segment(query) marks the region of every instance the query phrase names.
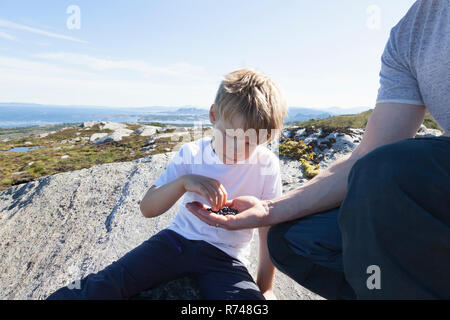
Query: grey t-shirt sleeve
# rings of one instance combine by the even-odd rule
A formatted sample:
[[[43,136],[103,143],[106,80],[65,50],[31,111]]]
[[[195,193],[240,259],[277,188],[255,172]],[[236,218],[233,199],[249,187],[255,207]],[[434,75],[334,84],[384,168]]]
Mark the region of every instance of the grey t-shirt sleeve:
[[[382,64],[380,74],[380,87],[378,92],[377,103],[402,103],[416,105],[424,105],[423,100],[415,74],[413,67],[410,62],[407,55],[401,53],[410,52],[410,44],[405,37],[400,37],[399,33],[401,29],[403,20],[398,25],[391,30],[390,37],[381,58]]]

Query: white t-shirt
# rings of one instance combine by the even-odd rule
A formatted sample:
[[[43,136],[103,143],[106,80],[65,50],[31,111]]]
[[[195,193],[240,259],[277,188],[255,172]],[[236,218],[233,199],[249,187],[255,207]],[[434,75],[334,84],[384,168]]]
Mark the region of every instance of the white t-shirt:
[[[259,145],[249,159],[232,164],[224,164],[213,151],[211,144],[211,137],[204,138],[184,144],[168,165],[166,169],[153,184],[159,186],[166,184],[186,174],[194,174],[204,176],[218,180],[225,187],[229,200],[241,196],[253,196],[264,200],[277,198],[282,195],[282,188],[279,161],[278,157],[265,146]],[[177,214],[168,228],[191,240],[203,240],[217,247],[229,255],[247,264],[249,251],[254,229],[235,230],[231,231],[206,224],[184,207],[187,202],[198,201],[208,206],[208,201],[197,193],[186,192]]]

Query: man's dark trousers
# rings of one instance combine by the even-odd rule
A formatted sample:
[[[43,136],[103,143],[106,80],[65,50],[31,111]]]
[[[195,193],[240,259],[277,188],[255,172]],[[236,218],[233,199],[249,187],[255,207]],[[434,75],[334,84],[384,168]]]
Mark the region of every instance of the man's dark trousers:
[[[409,139],[383,146],[371,152],[356,162],[349,174],[347,194],[340,208],[280,224],[271,228],[269,232],[268,243],[272,260],[277,267],[305,287],[329,299],[423,299],[450,298],[450,137],[445,137]]]

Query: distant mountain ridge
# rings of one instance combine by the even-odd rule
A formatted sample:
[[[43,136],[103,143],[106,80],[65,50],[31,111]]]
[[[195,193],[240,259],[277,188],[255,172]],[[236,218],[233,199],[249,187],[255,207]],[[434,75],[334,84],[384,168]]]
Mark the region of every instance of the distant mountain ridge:
[[[26,126],[65,123],[75,123],[89,121],[141,122],[144,121],[186,125],[196,122],[209,123],[209,108],[189,105],[176,107],[164,106],[132,107],[125,107],[115,108],[100,106],[53,105],[46,105],[31,103],[0,103],[0,127],[8,128]],[[348,109],[333,107],[326,109],[318,109],[299,107],[290,107],[284,123],[302,122],[314,119],[321,119],[348,113]],[[363,109],[368,111],[369,107],[352,108],[351,110]]]

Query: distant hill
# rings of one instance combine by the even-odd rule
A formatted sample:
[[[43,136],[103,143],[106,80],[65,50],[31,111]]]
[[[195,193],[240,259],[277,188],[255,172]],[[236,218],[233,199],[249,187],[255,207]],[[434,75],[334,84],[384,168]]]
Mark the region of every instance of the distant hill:
[[[331,127],[343,127],[360,128],[364,129],[366,126],[369,118],[373,111],[373,109],[357,114],[335,116],[323,119],[312,120],[301,122],[294,123],[297,125],[304,127],[316,126],[317,127],[322,127],[326,126]],[[432,129],[437,129],[443,132],[442,128],[435,122],[431,115],[427,112],[423,123],[427,128]]]
[[[100,106],[72,106],[44,105],[28,103],[0,103],[0,128],[10,128],[43,125],[57,125],[66,123],[79,123],[87,121],[141,122],[156,122],[169,124],[188,125],[196,122],[209,123],[209,109],[190,105],[175,107],[159,106],[111,108]],[[300,107],[289,107],[285,120],[286,124],[295,123],[304,126],[326,126],[364,128],[372,111],[368,110],[361,113],[349,114],[352,110],[364,110],[368,107],[359,107],[348,109],[337,107],[333,107],[325,109],[316,109]],[[427,113],[424,123],[429,129],[440,129],[431,116]]]
[[[182,107],[184,108],[180,108],[175,111],[171,111],[170,113],[184,114],[191,115],[209,115],[209,109],[200,108],[194,107]]]
[[[347,108],[343,108],[335,106],[332,107],[323,109],[323,111],[331,113],[335,115],[341,115],[356,114],[364,112],[370,110],[370,107],[366,106],[355,107]]]
[[[285,119],[285,123],[298,122],[309,121],[307,120],[314,119],[318,119],[327,118],[336,114],[325,112],[322,110],[308,108],[294,107],[289,107],[287,115]]]

